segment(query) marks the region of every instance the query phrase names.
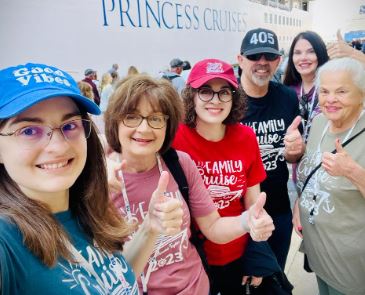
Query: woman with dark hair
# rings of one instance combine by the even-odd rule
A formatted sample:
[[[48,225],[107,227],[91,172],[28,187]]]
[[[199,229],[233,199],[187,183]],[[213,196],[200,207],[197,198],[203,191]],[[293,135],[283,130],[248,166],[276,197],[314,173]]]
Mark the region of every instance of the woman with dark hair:
[[[240,124],[246,105],[246,95],[238,85],[232,66],[218,59],[205,59],[195,64],[189,75],[186,88],[182,91],[182,96],[185,106],[185,115],[184,124],[180,125],[173,146],[177,149],[188,153],[194,161],[216,207],[221,216],[236,216],[243,213],[255,203],[260,192],[260,184],[267,176],[262,162],[258,145],[254,131],[250,127]],[[210,274],[212,278],[211,294],[244,294],[246,289],[243,285],[248,280],[243,271],[242,256],[250,239],[247,234],[225,244],[219,244],[207,237],[204,243],[204,249],[208,261]],[[252,277],[251,284],[256,287],[261,283],[262,277]]]
[[[300,112],[304,129],[303,137],[306,142],[313,117],[321,111],[318,105],[318,99],[314,81],[317,69],[329,60],[325,44],[319,35],[312,31],[306,31],[298,34],[294,39],[290,48],[289,53],[288,65],[286,69],[284,80],[285,85],[293,87],[298,95]]]
[[[133,270],[139,273],[147,261],[159,233],[177,234],[180,230],[182,212],[180,202],[173,200],[160,201],[168,181],[168,174],[164,173],[154,194],[144,223],[137,232],[132,240],[125,244],[126,239],[135,227],[125,223],[109,200],[106,171],[103,150],[94,127],[87,113],[100,114],[100,110],[94,102],[81,95],[76,83],[68,73],[51,66],[30,63],[0,70],[0,277],[0,294],[7,294],[139,294]]]
[[[157,80],[145,75],[128,77],[118,85],[111,99],[105,115],[105,123],[106,137],[111,148],[117,152],[119,159],[127,161],[127,166],[122,173],[118,170],[119,179],[126,185],[121,188],[121,194],[114,196],[114,202],[128,218],[142,222],[145,217],[145,213],[151,201],[147,196],[156,185],[162,170],[168,170],[165,155],[168,151],[175,136],[182,114],[182,103],[180,97],[169,81],[161,79]],[[198,253],[190,240],[191,233],[190,228],[191,219],[195,222],[203,234],[210,240],[218,244],[224,244],[249,232],[253,239],[260,241],[265,240],[270,236],[273,229],[272,220],[262,207],[266,200],[263,193],[246,212],[238,211],[226,217],[220,216],[203,183],[198,170],[189,156],[185,152],[177,151],[178,160],[186,178],[189,191],[189,205],[184,201],[175,178],[171,176],[167,189],[167,194],[172,197],[182,199],[184,212],[182,232],[172,237],[161,236],[156,244],[148,265],[141,276],[140,288],[149,294],[167,295],[174,294],[209,295],[209,282]],[[220,97],[226,99],[232,95],[233,90],[228,85],[218,92]],[[229,168],[236,170],[243,169],[240,162],[231,161]],[[228,177],[227,181],[235,181]],[[230,194],[229,200],[235,196]],[[209,95],[208,90],[204,95]]]

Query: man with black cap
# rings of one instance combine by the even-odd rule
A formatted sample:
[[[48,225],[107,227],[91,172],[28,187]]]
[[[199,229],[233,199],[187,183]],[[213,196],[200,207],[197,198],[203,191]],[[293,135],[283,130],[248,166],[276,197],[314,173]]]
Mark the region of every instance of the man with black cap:
[[[265,181],[261,183],[261,190],[266,192],[267,198],[265,208],[274,221],[275,230],[268,241],[283,271],[290,245],[292,229],[292,215],[287,185],[289,175],[287,162],[296,162],[303,153],[304,148],[298,128],[300,122],[298,101],[295,92],[282,84],[270,81],[274,74],[280,62],[281,56],[279,49],[277,35],[272,31],[267,29],[259,28],[247,32],[242,42],[240,54],[238,56],[238,63],[242,72],[240,82],[248,97],[248,108],[242,123],[251,126],[255,132],[259,143],[261,156],[268,176]],[[290,151],[285,150],[284,143],[284,136],[285,141],[289,140],[295,143]]]
[[[167,71],[163,73],[162,78],[169,80],[172,84],[179,94],[181,94],[181,92],[185,87],[185,80],[180,76],[182,72],[186,66],[184,62],[180,59],[179,58],[175,58],[170,61],[170,71]]]

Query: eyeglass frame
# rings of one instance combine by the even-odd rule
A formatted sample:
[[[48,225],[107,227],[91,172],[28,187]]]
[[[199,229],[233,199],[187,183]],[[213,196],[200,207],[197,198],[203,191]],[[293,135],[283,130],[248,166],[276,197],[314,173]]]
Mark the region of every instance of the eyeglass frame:
[[[152,116],[156,116],[156,114],[152,114],[147,116],[143,116],[137,113],[128,113],[123,116],[122,121],[125,126],[129,128],[136,128],[140,126],[142,124],[143,120],[146,120],[147,123],[150,128],[159,130],[167,126],[167,121],[169,118],[169,116],[164,114],[157,114],[161,116],[162,116],[164,120],[164,124],[162,127],[158,128],[151,126],[150,122],[149,122],[148,118]],[[141,119],[138,125],[134,126],[128,126],[124,121],[128,115],[135,115],[140,117]]]
[[[276,60],[281,56],[279,55],[274,53],[270,53],[266,52],[264,53],[258,53],[254,54],[244,55],[248,60],[253,61],[259,61],[264,55],[265,60],[271,62]]]
[[[45,139],[44,135],[48,138],[48,142],[44,144],[44,146],[43,147],[48,145],[52,138],[53,134],[55,130],[59,130],[63,137],[65,141],[69,142],[73,140],[71,138],[71,140],[65,135],[63,130],[61,129],[66,125],[76,121],[81,121],[83,129],[84,129],[84,138],[87,139],[90,137],[92,128],[92,124],[91,120],[87,119],[79,118],[81,119],[74,119],[63,123],[57,127],[52,127],[48,125],[37,124],[29,125],[19,128],[14,131],[6,133],[1,133],[0,131],[0,136],[13,136],[14,134],[15,140],[21,134],[16,134],[19,132],[24,129],[32,127],[40,127],[44,128],[46,127],[51,131],[49,132],[45,132],[41,139],[40,139],[36,142],[41,142],[43,137]],[[87,133],[85,127],[84,122],[88,122],[89,129]]]
[[[224,103],[229,102],[233,100],[233,97],[236,92],[237,91],[229,87],[227,87],[223,88],[218,91],[214,91],[214,90],[208,87],[203,86],[203,87],[198,88],[197,91],[198,97],[201,101],[205,102],[209,102],[213,100],[216,93],[219,101]],[[212,91],[212,96],[209,100],[205,100],[201,98],[200,93],[201,89],[202,91],[204,89]],[[219,93],[224,90],[229,90],[231,93],[231,99],[229,100],[222,100]]]

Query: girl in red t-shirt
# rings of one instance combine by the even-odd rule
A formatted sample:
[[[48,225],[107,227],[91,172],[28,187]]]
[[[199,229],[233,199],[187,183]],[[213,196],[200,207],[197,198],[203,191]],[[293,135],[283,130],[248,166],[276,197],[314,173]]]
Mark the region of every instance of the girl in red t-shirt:
[[[266,176],[255,134],[252,129],[239,123],[243,116],[245,108],[245,95],[238,85],[232,66],[220,60],[214,59],[206,59],[199,62],[193,67],[187,81],[187,85],[182,95],[185,106],[185,124],[180,125],[173,144],[174,148],[187,152],[191,156],[198,168],[200,174],[221,216],[238,216],[253,204],[260,192],[260,184]],[[211,294],[244,294],[244,284],[248,279],[243,274],[241,258],[245,250],[249,236],[247,234],[225,244],[218,244],[206,239],[204,246],[205,253],[208,261],[210,274],[212,279]],[[258,286],[261,282],[262,278],[252,277],[251,285]]]

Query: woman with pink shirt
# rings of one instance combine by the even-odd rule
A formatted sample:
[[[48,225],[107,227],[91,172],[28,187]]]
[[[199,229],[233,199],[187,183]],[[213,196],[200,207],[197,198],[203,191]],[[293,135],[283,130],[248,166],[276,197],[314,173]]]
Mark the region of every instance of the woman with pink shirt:
[[[116,154],[120,161],[126,162],[126,167],[120,171],[120,165],[114,166],[118,181],[124,183],[123,187],[113,186],[120,192],[113,197],[115,204],[127,218],[138,223],[143,221],[150,202],[149,192],[155,187],[162,171],[169,171],[164,159],[164,154],[168,151],[175,136],[182,113],[181,99],[176,91],[168,81],[154,79],[144,75],[128,77],[117,86],[111,98],[105,114],[105,127],[107,141]],[[190,227],[191,219],[195,222],[206,237],[218,244],[226,243],[243,235],[248,232],[254,240],[260,241],[265,240],[270,236],[273,229],[272,220],[262,207],[266,197],[263,193],[249,210],[235,216],[221,217],[213,203],[203,183],[198,170],[191,158],[186,153],[177,151],[178,159],[187,180],[189,188],[189,204],[186,203],[171,172],[166,192],[167,196],[180,199],[183,205],[184,216],[183,217],[182,232],[172,237],[161,235],[156,244],[148,264],[141,275],[139,286],[144,293],[161,295],[180,294],[201,294],[205,295],[209,294],[209,282],[198,253],[189,239],[191,235]]]

